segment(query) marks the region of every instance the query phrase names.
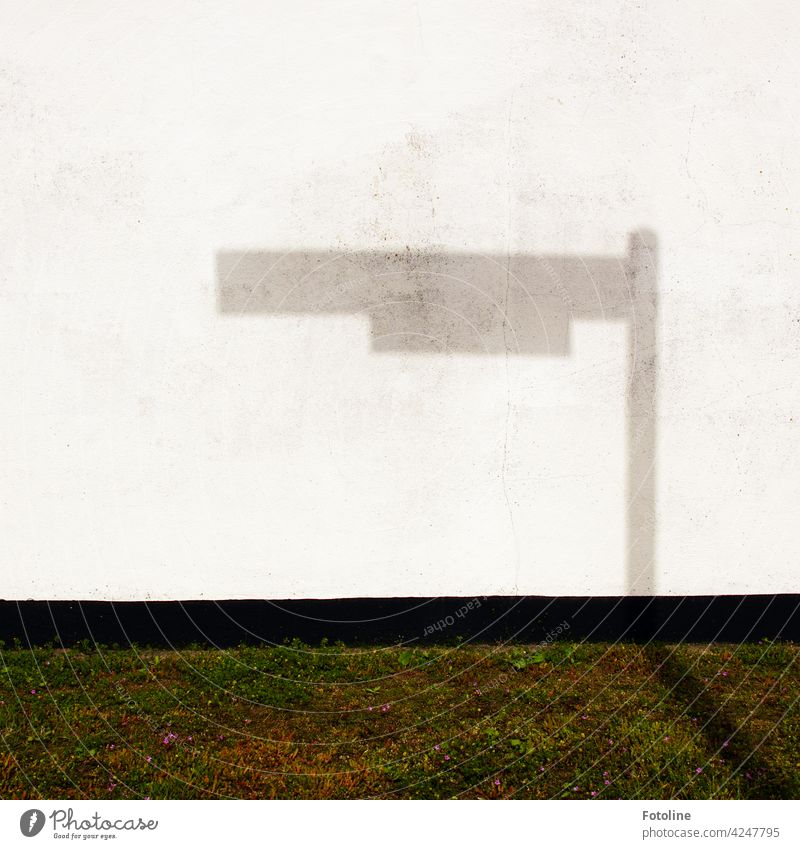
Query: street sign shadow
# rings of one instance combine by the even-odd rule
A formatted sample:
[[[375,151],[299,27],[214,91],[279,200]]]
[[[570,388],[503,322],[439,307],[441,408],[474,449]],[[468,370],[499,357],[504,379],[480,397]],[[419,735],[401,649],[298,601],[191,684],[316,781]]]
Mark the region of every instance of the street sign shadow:
[[[624,322],[627,330],[626,455],[627,593],[634,595],[655,594],[655,514],[657,319],[657,248],[655,236],[647,231],[631,234],[625,256],[554,256],[527,254],[504,255],[418,251],[356,252],[294,251],[289,252],[221,251],[217,258],[218,309],[224,315],[359,314],[369,318],[372,349],[378,353],[403,351],[432,356],[453,353],[493,356],[563,356],[569,354],[573,319]]]

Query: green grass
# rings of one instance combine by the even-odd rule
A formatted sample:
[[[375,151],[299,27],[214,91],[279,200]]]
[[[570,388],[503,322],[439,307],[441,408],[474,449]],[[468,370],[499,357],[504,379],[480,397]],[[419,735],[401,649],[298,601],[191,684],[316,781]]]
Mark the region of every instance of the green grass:
[[[800,726],[796,644],[766,642],[736,646],[559,644],[549,648],[492,645],[356,648],[295,644],[266,648],[160,650],[84,647],[72,649],[4,647],[0,651],[0,795],[4,798],[454,798],[800,798]]]

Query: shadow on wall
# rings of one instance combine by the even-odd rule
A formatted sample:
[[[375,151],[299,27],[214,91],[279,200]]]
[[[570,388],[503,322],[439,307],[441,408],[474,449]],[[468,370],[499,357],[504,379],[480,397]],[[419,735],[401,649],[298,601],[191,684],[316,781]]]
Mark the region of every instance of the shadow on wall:
[[[618,257],[456,254],[415,252],[381,253],[288,252],[278,253],[221,251],[217,259],[219,309],[224,314],[363,314],[370,318],[372,346],[376,352],[413,352],[425,355],[460,353],[494,356],[564,356],[570,352],[570,324],[572,319],[625,321],[628,329],[627,441],[627,589],[633,595],[655,594],[656,317],[657,311],[656,238],[648,232],[630,235],[628,255]]]

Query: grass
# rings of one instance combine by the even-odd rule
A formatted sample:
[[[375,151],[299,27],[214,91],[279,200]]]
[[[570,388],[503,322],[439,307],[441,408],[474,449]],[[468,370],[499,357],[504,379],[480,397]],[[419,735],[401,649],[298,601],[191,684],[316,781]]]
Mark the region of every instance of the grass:
[[[798,645],[774,642],[728,645],[557,644],[549,648],[491,645],[357,648],[295,644],[260,648],[163,650],[85,646],[68,649],[8,647],[0,649],[0,795],[4,798],[598,798],[800,798],[800,682],[796,674]]]

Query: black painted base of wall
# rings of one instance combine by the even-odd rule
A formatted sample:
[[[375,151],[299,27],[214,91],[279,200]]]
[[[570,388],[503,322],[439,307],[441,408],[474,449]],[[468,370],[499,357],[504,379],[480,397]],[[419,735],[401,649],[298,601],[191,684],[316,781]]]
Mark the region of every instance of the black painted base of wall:
[[[170,646],[278,643],[295,638],[314,645],[324,639],[352,644],[513,640],[517,642],[540,642],[562,626],[559,639],[602,641],[668,642],[751,641],[769,637],[800,641],[800,595],[776,595],[661,597],[580,597],[377,598],[281,601],[245,600],[167,602],[29,601],[0,601],[0,637],[8,646],[16,639],[27,645],[56,644],[71,645],[83,640],[102,644]]]

